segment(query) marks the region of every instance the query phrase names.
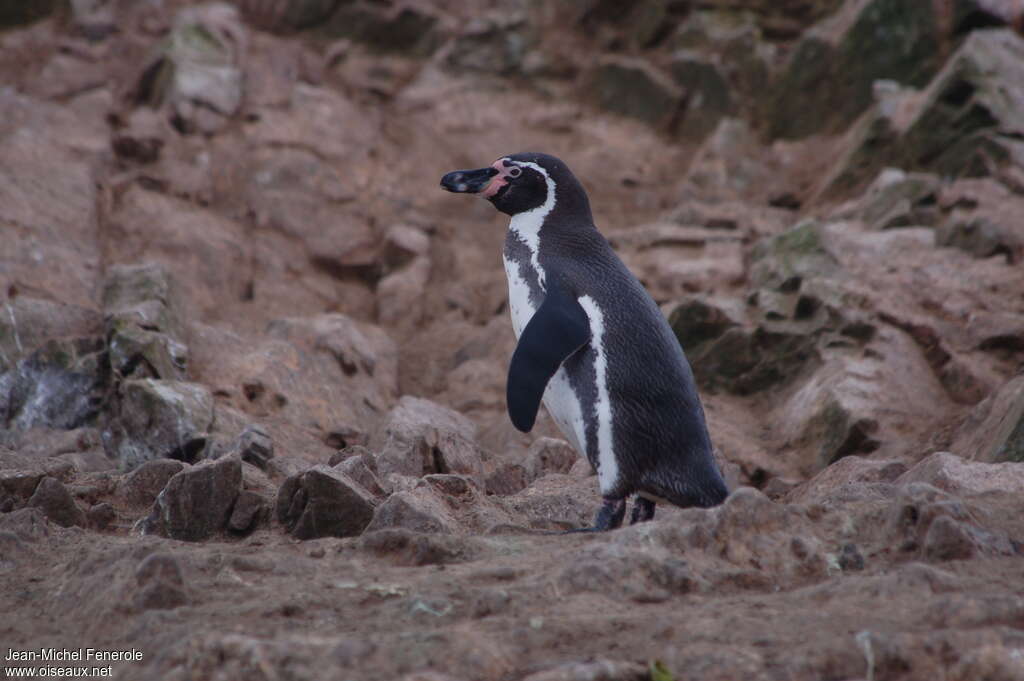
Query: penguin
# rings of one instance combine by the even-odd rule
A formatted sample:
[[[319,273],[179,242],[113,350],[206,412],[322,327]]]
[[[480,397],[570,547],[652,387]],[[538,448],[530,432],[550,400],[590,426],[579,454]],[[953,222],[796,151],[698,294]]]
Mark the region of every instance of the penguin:
[[[655,302],[596,228],[586,190],[562,160],[544,153],[519,153],[502,157],[486,168],[452,171],[441,178],[441,187],[449,192],[479,194],[511,218],[504,243],[503,260],[508,282],[510,316],[517,343],[509,366],[506,397],[510,420],[519,431],[530,432],[542,401],[565,437],[595,468],[603,501],[592,527],[580,531],[606,531],[622,526],[628,497],[636,494],[630,523],[653,519],[657,502],[666,501],[681,507],[710,507],[720,504],[729,493],[712,455],[712,445],[691,368],[678,341]]]

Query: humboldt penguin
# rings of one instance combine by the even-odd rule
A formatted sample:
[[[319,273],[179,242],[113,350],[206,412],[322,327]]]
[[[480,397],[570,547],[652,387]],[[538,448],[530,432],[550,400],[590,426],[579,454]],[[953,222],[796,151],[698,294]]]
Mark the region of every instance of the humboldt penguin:
[[[595,227],[586,191],[564,162],[544,153],[520,153],[507,156],[482,169],[453,171],[443,176],[441,186],[450,192],[479,194],[511,218],[504,245],[503,260],[508,282],[510,315],[517,343],[508,372],[507,407],[513,425],[524,433],[532,430],[541,401],[565,436],[596,470],[603,503],[590,530],[603,531],[622,525],[628,496],[636,494],[631,523],[652,519],[658,500],[684,507],[711,507],[724,501],[728,491],[716,464],[702,406],[691,369],[676,338],[655,302]]]

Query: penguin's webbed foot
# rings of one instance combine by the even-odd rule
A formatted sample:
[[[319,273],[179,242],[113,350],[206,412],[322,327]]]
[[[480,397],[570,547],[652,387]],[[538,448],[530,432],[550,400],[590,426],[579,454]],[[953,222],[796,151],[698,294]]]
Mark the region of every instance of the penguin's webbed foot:
[[[621,526],[625,516],[626,506],[626,502],[625,498],[611,498],[605,497],[604,502],[599,510],[595,519],[593,527],[575,529],[566,531],[565,534],[587,532],[601,532],[615,529]]]
[[[637,495],[632,510],[630,521],[631,525],[640,522],[648,521],[653,519],[655,514],[656,506],[655,502],[642,496]]]

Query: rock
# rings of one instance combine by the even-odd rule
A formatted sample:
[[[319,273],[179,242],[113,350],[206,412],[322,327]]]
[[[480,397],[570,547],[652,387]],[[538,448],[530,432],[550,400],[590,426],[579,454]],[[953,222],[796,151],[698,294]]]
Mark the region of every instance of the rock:
[[[288,2],[269,5],[261,0],[240,0],[240,8],[246,20],[264,29],[283,32],[312,28],[327,19],[338,6],[340,0],[292,0]]]
[[[152,553],[140,562],[135,572],[136,589],[132,599],[132,605],[137,611],[156,610],[168,610],[189,604],[190,600],[187,593],[180,563],[176,557],[167,553]]]
[[[1011,462],[1003,463],[985,463],[966,460],[948,452],[935,452],[895,479],[897,484],[907,484],[915,482],[923,482],[958,496],[969,496],[997,492],[1015,495],[1024,494],[1024,463]]]
[[[410,490],[393,493],[377,508],[370,523],[366,528],[367,533],[388,528],[398,528],[431,534],[456,534],[461,527],[441,495],[430,487],[421,485]]]
[[[727,305],[722,302],[698,295],[694,295],[686,298],[679,302],[668,315],[668,321],[685,352],[689,352],[703,343],[719,338],[726,330],[740,325],[742,321]]]
[[[421,533],[402,528],[392,528],[367,531],[360,537],[359,544],[361,549],[378,556],[387,558],[396,565],[411,566],[440,565],[467,562],[479,558],[482,548],[474,539],[444,535]]]
[[[99,338],[82,338],[78,339],[52,339],[0,375],[0,426],[20,431],[38,427],[44,427],[70,430],[91,424],[104,405],[104,395],[107,383],[102,342]]]
[[[50,526],[47,518],[39,508],[24,508],[11,512],[0,514],[0,532],[13,535],[26,542],[35,542],[50,535]]]
[[[977,550],[973,540],[965,527],[949,516],[939,516],[930,525],[925,535],[922,549],[924,557],[931,561],[965,560],[974,556]]]
[[[528,451],[524,466],[527,477],[532,481],[549,473],[567,474],[580,456],[567,441],[555,438],[542,437],[533,442]]]
[[[343,537],[360,535],[375,516],[375,503],[373,495],[359,484],[341,472],[323,465],[319,465],[288,478],[281,486],[276,502],[276,516],[290,534],[300,539],[311,539],[328,536]]]
[[[268,463],[274,456],[274,445],[270,436],[263,427],[258,424],[248,424],[239,435],[237,448],[242,460],[252,464],[262,469],[266,469]]]
[[[385,492],[377,475],[377,466],[375,456],[363,447],[357,446],[348,448],[344,451],[357,450],[355,453],[332,465],[332,467],[340,471],[357,482],[376,497],[384,496]]]
[[[549,669],[526,676],[522,681],[646,681],[654,678],[649,667],[636,662],[629,662],[601,659],[592,661],[565,663]]]
[[[438,16],[426,8],[401,3],[389,6],[366,2],[345,2],[319,30],[322,35],[333,38],[348,38],[365,44],[373,50],[385,53],[396,53],[416,57],[423,57],[435,52],[442,39]]]
[[[416,328],[422,322],[423,308],[421,300],[429,282],[432,264],[427,256],[417,256],[406,266],[387,275],[380,280],[377,287],[377,320],[379,324],[407,330]]]
[[[875,80],[886,79],[917,87],[925,85],[940,66],[944,55],[936,39],[938,30],[936,14],[926,5],[908,5],[898,0],[870,0],[857,7],[855,15],[841,14],[806,33],[794,49],[782,75],[774,85],[770,116],[772,137],[800,138],[820,132],[834,132],[848,126],[870,104]],[[901,36],[891,44],[877,39],[882,31]]]
[[[476,433],[474,424],[459,413],[425,399],[405,395],[388,415],[382,427],[373,440],[379,444],[380,452],[376,458],[381,477],[397,474],[417,477],[432,473],[456,473],[471,476],[483,487],[483,467],[482,454],[475,441]]]
[[[92,505],[85,514],[90,527],[96,530],[101,531],[107,530],[117,519],[117,513],[113,506],[106,502]]]
[[[86,524],[86,516],[78,507],[74,499],[61,482],[51,477],[44,477],[39,483],[33,494],[28,501],[28,506],[40,509],[48,519],[64,527],[78,526],[83,528]]]
[[[385,235],[382,256],[385,264],[389,270],[397,270],[412,262],[418,256],[428,255],[430,250],[430,236],[422,230],[406,225],[396,225],[388,229]]]
[[[888,168],[883,170],[868,188],[859,203],[858,215],[870,228],[875,230],[899,227],[935,224],[938,218],[937,203],[941,182],[938,176],[925,173],[907,173],[898,169]]]
[[[0,4],[0,27],[7,28],[21,26],[32,23],[53,14],[61,4],[58,0],[41,0],[37,2],[25,3],[8,0]]]
[[[39,349],[52,340],[74,338],[95,338],[103,335],[102,316],[95,310],[71,304],[63,303],[22,295],[5,300],[0,318],[0,374],[12,368],[16,363]]]
[[[184,132],[198,131],[211,134],[223,128],[240,107],[244,92],[241,66],[249,38],[239,18],[237,8],[225,3],[213,2],[207,4],[183,8],[177,14],[170,34],[159,53],[146,63],[135,85],[134,102],[165,109],[177,128]]]
[[[898,151],[911,168],[927,169],[943,175],[976,176],[989,174],[993,163],[997,166],[1019,151],[1019,144],[1007,137],[1022,130],[1018,114],[1024,102],[1024,45],[1011,29],[997,29],[971,32],[926,90],[898,145]]]
[[[601,58],[588,78],[587,95],[601,108],[611,112],[638,119],[652,126],[666,128],[671,125],[682,103],[684,94],[669,77],[642,59],[610,56]]]
[[[995,393],[978,404],[961,427],[952,449],[954,453],[959,454],[966,459],[991,463],[1007,462],[1024,462],[1024,375],[1010,380]]]
[[[138,523],[143,534],[157,534],[171,538],[189,541],[202,541],[225,529],[231,516],[231,512],[239,494],[242,478],[242,468],[240,460],[234,457],[224,457],[214,461],[206,461],[185,469],[174,475],[157,498],[149,516]]]
[[[909,470],[905,463],[895,460],[879,460],[869,459],[859,456],[847,456],[831,464],[811,479],[797,486],[785,495],[785,503],[798,504],[825,503],[843,487],[860,483],[893,482],[904,479],[900,477]]]
[[[949,672],[949,681],[1013,681],[1024,677],[1024,658],[1019,654],[1019,649],[1003,645],[987,644],[968,652],[962,656]]]
[[[251,531],[259,525],[267,514],[268,507],[263,497],[257,493],[247,490],[240,490],[231,513],[227,526],[229,530],[239,533],[246,533]]]
[[[103,301],[111,367],[120,378],[162,378],[170,380],[182,380],[187,374],[188,351],[183,316],[183,306],[176,282],[167,269],[159,264],[148,263],[137,265],[114,265],[109,268],[103,286]]]
[[[519,463],[507,463],[502,464],[486,477],[485,488],[487,494],[507,496],[515,494],[527,487],[530,479],[525,466]]]
[[[534,46],[535,39],[524,16],[514,13],[503,13],[471,20],[455,39],[452,49],[446,56],[445,65],[455,70],[507,76],[521,70],[525,56]]]
[[[110,427],[112,432],[107,454],[120,460],[123,470],[129,471],[146,461],[159,458],[171,458],[191,463],[199,460],[206,446],[213,420],[213,398],[206,386],[196,383],[147,379],[125,381],[119,389],[117,414]]]
[[[186,468],[187,464],[178,460],[159,458],[144,462],[119,481],[117,488],[117,495],[126,503],[132,506],[148,506],[154,502],[169,480],[175,475]]]
[[[936,233],[936,245],[957,248],[966,252],[977,258],[986,258],[1000,254],[1005,256],[1012,262],[1024,246],[1024,240],[1004,225],[995,222],[989,218],[954,212],[939,228]]]
[[[780,234],[760,240],[755,244],[751,257],[750,281],[753,288],[769,287],[778,289],[784,288],[791,282],[797,282],[798,287],[801,280],[824,273],[831,274],[840,267],[838,261],[825,247],[822,240],[824,224],[816,220],[808,218]]]
[[[791,507],[772,502],[760,492],[747,486],[733,491],[723,504],[714,511],[713,545],[722,557],[735,565],[743,567],[755,565],[773,580],[788,581],[826,574],[826,561],[823,549],[805,517]],[[691,536],[691,542],[702,542],[703,533],[697,530]]]
[[[701,140],[714,131],[722,118],[732,115],[736,109],[731,93],[729,84],[715,63],[695,53],[681,50],[673,55],[670,67],[671,75],[685,94],[685,106],[679,129],[681,135],[686,139]]]

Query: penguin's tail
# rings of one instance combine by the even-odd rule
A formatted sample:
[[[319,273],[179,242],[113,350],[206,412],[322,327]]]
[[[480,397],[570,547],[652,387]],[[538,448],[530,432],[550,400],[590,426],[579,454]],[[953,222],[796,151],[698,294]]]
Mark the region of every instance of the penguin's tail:
[[[661,475],[650,476],[643,486],[643,491],[683,508],[695,507],[702,508],[709,508],[723,503],[728,495],[728,488],[716,467],[709,465],[705,471],[688,470],[667,478]]]

